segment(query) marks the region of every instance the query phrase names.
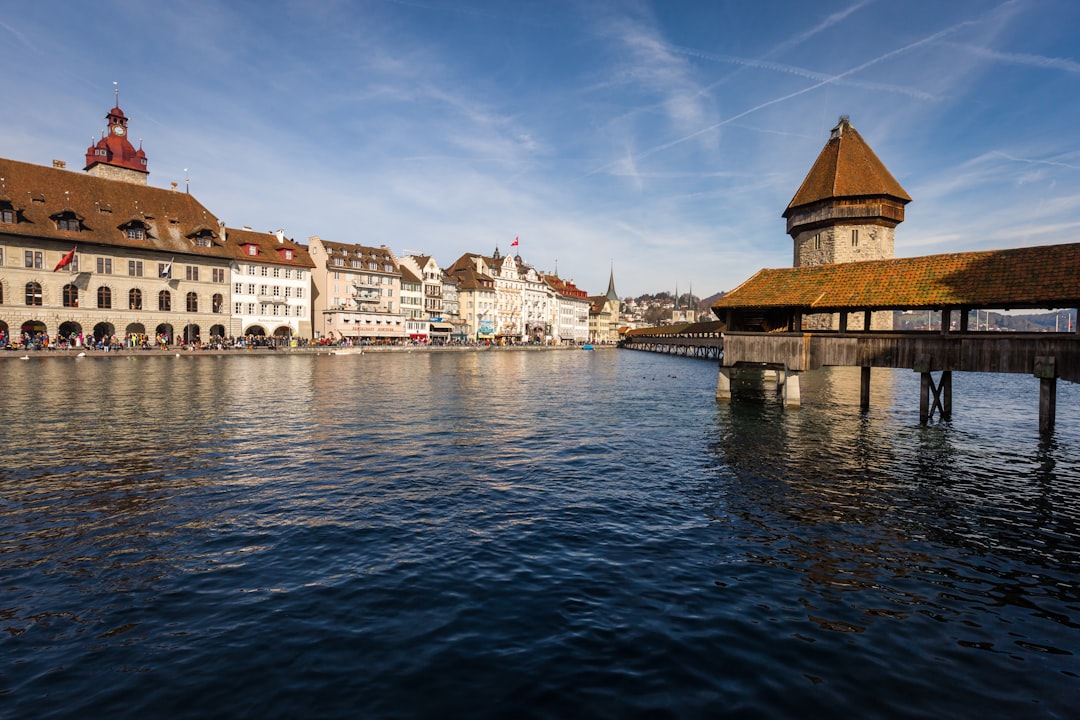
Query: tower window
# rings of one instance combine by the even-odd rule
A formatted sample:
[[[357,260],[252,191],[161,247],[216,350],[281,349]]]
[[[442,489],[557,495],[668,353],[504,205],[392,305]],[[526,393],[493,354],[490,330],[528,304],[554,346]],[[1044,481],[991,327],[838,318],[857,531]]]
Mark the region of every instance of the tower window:
[[[820,250],[822,247],[822,242],[820,233],[816,233],[814,237],[814,246],[816,250]]]
[[[859,233],[857,229],[853,229],[851,232],[851,243],[853,247],[857,247],[859,243]]]

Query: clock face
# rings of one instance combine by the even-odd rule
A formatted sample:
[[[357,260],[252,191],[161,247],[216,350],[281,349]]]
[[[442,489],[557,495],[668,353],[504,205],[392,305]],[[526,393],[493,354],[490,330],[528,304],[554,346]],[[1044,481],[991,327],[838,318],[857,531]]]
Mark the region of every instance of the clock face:
[[[122,137],[125,133],[125,128],[121,125],[114,125],[113,130],[114,134]]]

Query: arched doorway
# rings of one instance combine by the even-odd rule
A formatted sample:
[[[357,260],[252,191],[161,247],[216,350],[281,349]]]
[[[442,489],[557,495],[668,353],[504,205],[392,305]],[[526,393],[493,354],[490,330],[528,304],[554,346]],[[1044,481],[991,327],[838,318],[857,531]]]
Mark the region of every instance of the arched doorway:
[[[215,324],[210,329],[210,333],[211,337],[224,338],[226,333],[226,330],[224,326],[220,324]]]
[[[287,326],[282,326],[275,329],[273,333],[273,337],[284,338],[291,338],[292,334],[292,329]]]
[[[111,323],[105,322],[95,324],[93,331],[93,340],[98,341],[105,340],[107,343],[115,333],[115,328]]]
[[[58,340],[66,340],[71,344],[75,344],[78,337],[82,332],[82,327],[79,323],[72,321],[66,321],[61,323],[58,329]]]
[[[37,320],[32,320],[23,323],[20,330],[22,339],[30,343],[35,342],[38,336],[47,332],[47,328],[44,322]]]
[[[155,334],[158,345],[166,345],[175,340],[175,333],[172,325],[167,323],[161,323],[155,329]]]
[[[200,326],[193,324],[188,324],[184,329],[184,344],[198,343],[201,342],[201,333]]]
[[[266,331],[262,326],[258,325],[253,325],[246,330],[244,334],[251,336],[266,336]]]
[[[0,348],[4,347],[8,345],[10,341],[9,331],[9,327],[6,322],[0,320]]]
[[[146,330],[145,325],[141,323],[132,323],[127,326],[125,333],[130,334],[137,333],[141,334],[145,334]]]

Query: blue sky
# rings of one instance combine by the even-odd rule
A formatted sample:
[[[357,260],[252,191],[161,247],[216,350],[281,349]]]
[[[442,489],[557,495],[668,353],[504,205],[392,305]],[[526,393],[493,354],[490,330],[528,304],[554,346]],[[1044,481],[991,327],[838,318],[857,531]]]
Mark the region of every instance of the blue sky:
[[[790,267],[793,249],[781,215],[843,113],[914,199],[896,236],[896,256],[1080,241],[1080,4],[1072,0],[805,0],[717,1],[248,0],[233,2],[130,0],[1,0],[0,57],[5,73],[0,156],[46,165],[60,158],[79,171],[90,139],[99,137],[118,82],[121,105],[149,157],[150,184],[162,187],[190,178],[191,193],[230,225],[324,239],[423,251],[446,265],[465,252],[507,251],[516,235],[524,261],[574,280],[590,293],[603,293],[612,265],[620,296],[692,287],[699,297],[730,289],[762,267]]]

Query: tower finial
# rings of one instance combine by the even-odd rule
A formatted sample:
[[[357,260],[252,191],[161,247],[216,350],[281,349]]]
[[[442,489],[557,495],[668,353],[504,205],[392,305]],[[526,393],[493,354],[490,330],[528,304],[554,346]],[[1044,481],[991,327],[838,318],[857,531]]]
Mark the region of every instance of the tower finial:
[[[119,90],[117,81],[113,81],[114,89],[115,101],[115,106],[117,107],[119,106],[118,101]]]

